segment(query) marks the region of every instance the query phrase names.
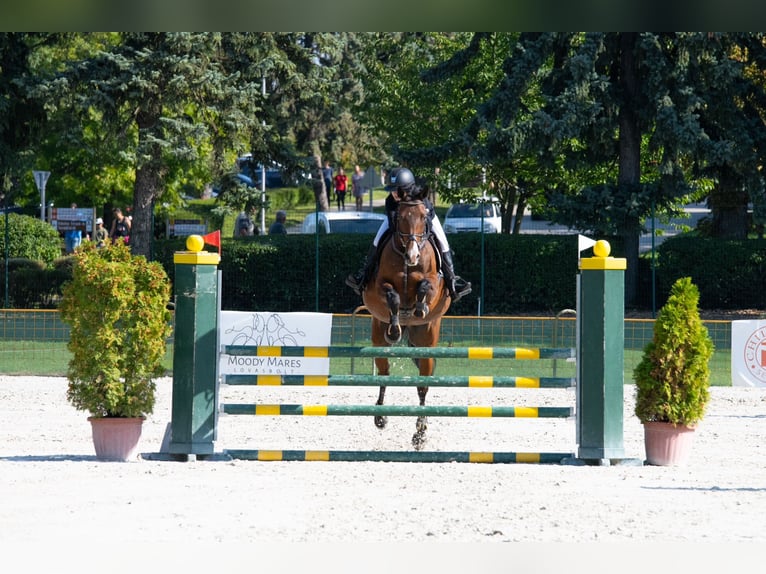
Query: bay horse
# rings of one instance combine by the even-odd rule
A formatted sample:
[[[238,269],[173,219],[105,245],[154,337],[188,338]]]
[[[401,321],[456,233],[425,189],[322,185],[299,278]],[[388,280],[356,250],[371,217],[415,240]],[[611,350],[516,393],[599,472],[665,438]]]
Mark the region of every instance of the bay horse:
[[[405,339],[411,347],[433,347],[438,344],[442,318],[449,308],[451,300],[447,286],[440,273],[439,251],[432,236],[428,216],[428,210],[421,193],[403,195],[394,214],[389,236],[383,243],[379,251],[379,260],[376,271],[362,292],[363,301],[372,316],[371,338],[373,346],[392,346]],[[427,417],[417,417],[416,430],[411,442],[416,450],[421,450],[426,442]],[[435,366],[435,358],[413,358],[421,376],[432,376]],[[390,372],[389,359],[376,357],[374,361],[379,375],[388,376]],[[428,387],[417,387],[420,406],[424,406]],[[377,415],[374,422],[378,428],[385,428],[388,418]],[[381,385],[376,405],[383,405],[386,387]]]

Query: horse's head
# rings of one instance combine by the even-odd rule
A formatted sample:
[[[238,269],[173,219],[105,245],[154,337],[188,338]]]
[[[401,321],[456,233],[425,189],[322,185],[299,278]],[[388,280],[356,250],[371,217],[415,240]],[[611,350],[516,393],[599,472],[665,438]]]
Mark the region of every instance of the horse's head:
[[[394,240],[396,244],[397,250],[401,250],[407,266],[417,266],[420,262],[421,250],[428,239],[429,232],[428,225],[428,209],[422,200],[403,200],[399,202],[395,219]]]

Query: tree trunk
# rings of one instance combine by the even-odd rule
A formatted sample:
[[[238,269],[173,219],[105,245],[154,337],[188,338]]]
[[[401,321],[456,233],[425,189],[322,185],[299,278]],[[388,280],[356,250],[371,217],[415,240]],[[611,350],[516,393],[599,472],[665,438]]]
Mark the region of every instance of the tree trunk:
[[[154,200],[159,196],[161,187],[161,175],[150,163],[137,169],[134,190],[134,197],[132,221],[130,236],[131,251],[135,254],[144,256],[151,261],[153,234],[153,212]]]
[[[524,214],[527,207],[526,200],[520,195],[516,207],[516,215],[514,221],[514,225],[512,231],[512,235],[519,235],[521,231],[523,220]]]
[[[749,224],[747,210],[748,195],[743,184],[726,166],[720,169],[718,182],[710,193],[709,199],[712,216],[711,234],[715,237],[723,239],[746,239]]]
[[[150,261],[152,254],[153,228],[153,212],[154,200],[160,196],[162,190],[163,172],[162,151],[159,143],[147,143],[146,139],[160,122],[160,105],[156,101],[154,105],[149,104],[137,114],[137,121],[139,137],[138,150],[143,150],[149,154],[149,160],[140,162],[136,170],[134,190],[132,222],[130,236],[131,251],[137,255],[143,255]],[[161,138],[157,137],[155,141]]]
[[[641,135],[637,117],[634,112],[638,88],[637,74],[634,50],[638,37],[637,33],[621,33],[620,84],[623,94],[623,101],[619,111],[619,145],[618,186],[640,186],[640,153]],[[634,305],[636,300],[638,279],[639,235],[637,231],[640,227],[638,219],[626,216],[622,224],[622,234],[627,262],[625,278],[625,304],[629,306]]]
[[[314,155],[314,164],[311,175],[313,192],[315,196],[315,201],[318,211],[326,212],[330,210],[329,201],[329,190],[326,189],[322,172],[322,161],[320,155]]]
[[[504,203],[501,216],[502,228],[502,233],[507,233],[518,234],[518,230],[520,227],[521,220],[518,214],[520,210],[516,207],[517,193],[515,187],[509,186],[500,196],[503,200]],[[516,215],[514,216],[514,211]]]

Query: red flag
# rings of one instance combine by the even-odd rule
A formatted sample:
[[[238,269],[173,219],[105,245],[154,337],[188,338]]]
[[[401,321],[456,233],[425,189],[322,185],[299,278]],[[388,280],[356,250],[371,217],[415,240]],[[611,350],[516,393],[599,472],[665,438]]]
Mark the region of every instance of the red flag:
[[[202,237],[205,244],[216,246],[218,247],[218,252],[220,256],[221,252],[221,230],[216,230],[218,231],[212,232],[207,234]]]

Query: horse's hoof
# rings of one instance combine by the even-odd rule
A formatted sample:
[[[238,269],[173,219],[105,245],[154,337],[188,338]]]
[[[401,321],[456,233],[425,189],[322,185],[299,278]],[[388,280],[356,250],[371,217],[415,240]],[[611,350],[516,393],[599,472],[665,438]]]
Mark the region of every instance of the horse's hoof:
[[[418,417],[416,421],[416,433],[413,435],[412,440],[413,447],[417,450],[422,450],[426,442],[427,418],[425,417]]]
[[[387,423],[387,417],[379,416],[375,416],[374,419],[375,426],[380,429],[382,429],[386,427]]]
[[[401,339],[402,335],[402,331],[401,327],[397,325],[396,327],[392,326],[386,331],[385,336],[386,341],[390,344],[394,344],[398,343]]]
[[[428,306],[424,306],[424,307],[415,308],[414,315],[417,318],[422,319],[426,317],[430,310]]]
[[[425,431],[418,431],[413,435],[412,442],[413,446],[416,451],[419,451],[423,449],[426,443],[426,438]]]

